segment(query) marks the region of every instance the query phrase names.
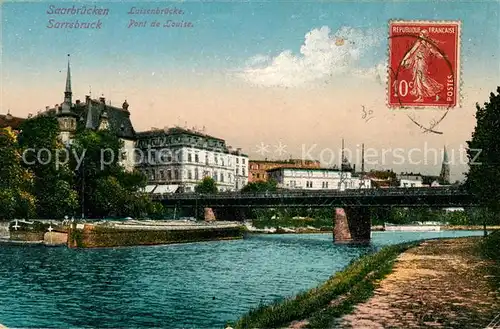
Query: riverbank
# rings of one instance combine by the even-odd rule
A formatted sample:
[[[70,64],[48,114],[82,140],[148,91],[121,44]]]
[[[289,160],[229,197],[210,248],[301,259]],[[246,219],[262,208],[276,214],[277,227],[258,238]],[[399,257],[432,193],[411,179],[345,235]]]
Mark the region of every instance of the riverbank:
[[[408,243],[387,247],[376,253],[362,257],[319,287],[287,300],[253,310],[239,320],[234,327],[239,328],[271,327],[306,328],[423,328],[434,327],[459,328],[485,328],[500,311],[500,301],[497,290],[498,263],[484,258],[480,254],[481,238],[459,238],[457,239],[442,239],[413,243]]]
[[[81,224],[81,228],[75,225],[69,229],[67,239],[68,247],[73,248],[89,248],[112,247],[167,244],[178,243],[185,243],[206,241],[239,239],[243,238],[245,228],[240,223],[234,222],[214,222],[170,221],[135,221],[132,220],[124,222],[108,222],[92,224]]]
[[[13,224],[8,222],[3,225],[8,229],[0,237],[0,243],[17,244],[40,244],[50,246],[67,246],[71,248],[92,248],[151,245],[200,242],[204,241],[242,239],[246,231],[245,227],[239,222],[194,221],[184,220],[168,220],[164,221],[144,220],[110,221],[105,220],[96,222],[80,223],[64,223],[59,221],[48,224],[37,221],[30,222],[24,221],[17,221]]]
[[[273,227],[257,228],[250,223],[245,223],[246,228],[249,233],[266,234],[305,234],[332,233],[333,229],[332,227],[324,227],[318,228],[310,226],[302,227],[281,227],[277,228]],[[462,225],[458,226],[448,225],[441,225],[439,227],[441,231],[483,231],[485,227],[477,225],[472,226]],[[371,231],[374,232],[385,231],[384,226],[382,225],[375,225],[371,227]],[[500,226],[486,226],[486,231],[491,231],[500,230]],[[422,230],[425,231],[436,231],[434,230]]]

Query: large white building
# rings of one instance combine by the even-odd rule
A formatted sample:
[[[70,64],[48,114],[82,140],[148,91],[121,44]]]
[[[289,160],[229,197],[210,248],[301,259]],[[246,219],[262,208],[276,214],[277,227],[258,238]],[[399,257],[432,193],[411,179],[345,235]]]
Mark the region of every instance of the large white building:
[[[248,156],[242,153],[241,149],[233,150],[227,146],[224,140],[191,130],[177,127],[166,129],[157,129],[137,133],[136,154],[136,167],[148,176],[148,186],[145,192],[159,193],[194,192],[195,186],[201,182],[204,177],[212,177],[216,183],[219,191],[223,192],[241,190],[248,182]]]
[[[277,187],[287,189],[299,189],[320,190],[324,189],[331,190],[343,190],[348,189],[371,188],[371,183],[370,179],[353,176],[351,172],[342,172],[336,169],[318,168],[276,168],[267,171],[269,179],[274,179],[277,183]]]

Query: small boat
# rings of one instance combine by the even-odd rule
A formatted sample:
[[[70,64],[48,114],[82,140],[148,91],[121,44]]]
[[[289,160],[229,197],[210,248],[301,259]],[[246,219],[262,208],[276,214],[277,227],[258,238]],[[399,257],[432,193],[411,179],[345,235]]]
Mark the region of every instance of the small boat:
[[[384,231],[393,231],[416,232],[431,232],[440,231],[441,229],[441,225],[433,223],[425,224],[427,223],[405,224],[401,224],[403,225],[396,224],[384,223]]]

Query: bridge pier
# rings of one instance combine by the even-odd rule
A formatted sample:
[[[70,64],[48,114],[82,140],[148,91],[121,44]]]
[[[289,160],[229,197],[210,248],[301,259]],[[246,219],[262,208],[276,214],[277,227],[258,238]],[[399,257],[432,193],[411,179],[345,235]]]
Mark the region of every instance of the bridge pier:
[[[368,243],[371,238],[371,221],[369,209],[368,207],[344,207],[344,208],[335,208],[334,225],[334,229],[333,234],[335,243]]]

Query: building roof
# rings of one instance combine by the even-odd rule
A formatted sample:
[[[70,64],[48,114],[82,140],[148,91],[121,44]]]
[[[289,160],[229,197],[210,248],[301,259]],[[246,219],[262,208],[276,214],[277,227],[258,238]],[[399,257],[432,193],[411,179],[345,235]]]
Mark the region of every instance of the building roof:
[[[212,150],[224,153],[236,155],[244,157],[249,157],[245,154],[239,148],[235,150],[227,146],[225,140],[193,130],[179,127],[170,127],[172,128],[157,129],[153,129],[136,133],[136,136],[139,141],[139,147],[141,147],[141,143],[149,138],[154,137],[158,138],[169,144],[171,143],[167,141],[167,137],[180,135],[189,137],[190,141],[186,141],[179,137],[179,141],[174,144],[188,146],[200,149],[205,149]],[[190,137],[199,137],[193,141]],[[213,143],[216,143],[215,147]]]
[[[127,110],[109,105],[100,100],[89,99],[88,104],[82,103],[75,105],[74,111],[81,117],[84,118],[84,123],[89,126],[90,129],[96,129],[98,128],[103,115],[107,116],[109,124],[109,129],[117,134],[118,137],[129,139],[135,139],[136,133],[130,119],[130,112]]]
[[[161,129],[153,129],[136,133],[138,137],[156,136],[165,135],[163,134],[174,135],[185,134],[193,136],[206,138],[213,139],[219,141],[225,142],[225,140],[206,134],[193,130],[175,126],[177,127],[172,127]]]
[[[280,164],[287,164],[306,163],[311,163],[311,164],[315,163],[319,163],[319,160],[313,160],[295,159],[290,159],[286,160],[248,160],[252,163],[257,163]]]
[[[13,116],[9,113],[8,113],[4,115],[0,113],[0,128],[3,128],[10,127],[15,130],[17,130],[21,127],[19,126],[27,119]]]
[[[295,167],[279,167],[271,169],[265,171],[270,172],[282,170],[296,170],[315,171],[322,171],[341,172],[339,169],[327,168],[313,168]]]
[[[78,101],[74,104],[72,104],[71,110],[80,120],[79,124],[83,124],[90,129],[97,129],[100,123],[101,115],[105,112],[107,116],[109,124],[109,129],[114,132],[115,132],[118,137],[128,139],[135,139],[136,133],[130,119],[130,112],[122,108],[115,107],[104,103],[104,99],[100,100],[92,99],[88,98],[85,103]],[[41,113],[43,115],[58,115],[60,108],[58,105],[58,109],[54,108],[48,109]]]

